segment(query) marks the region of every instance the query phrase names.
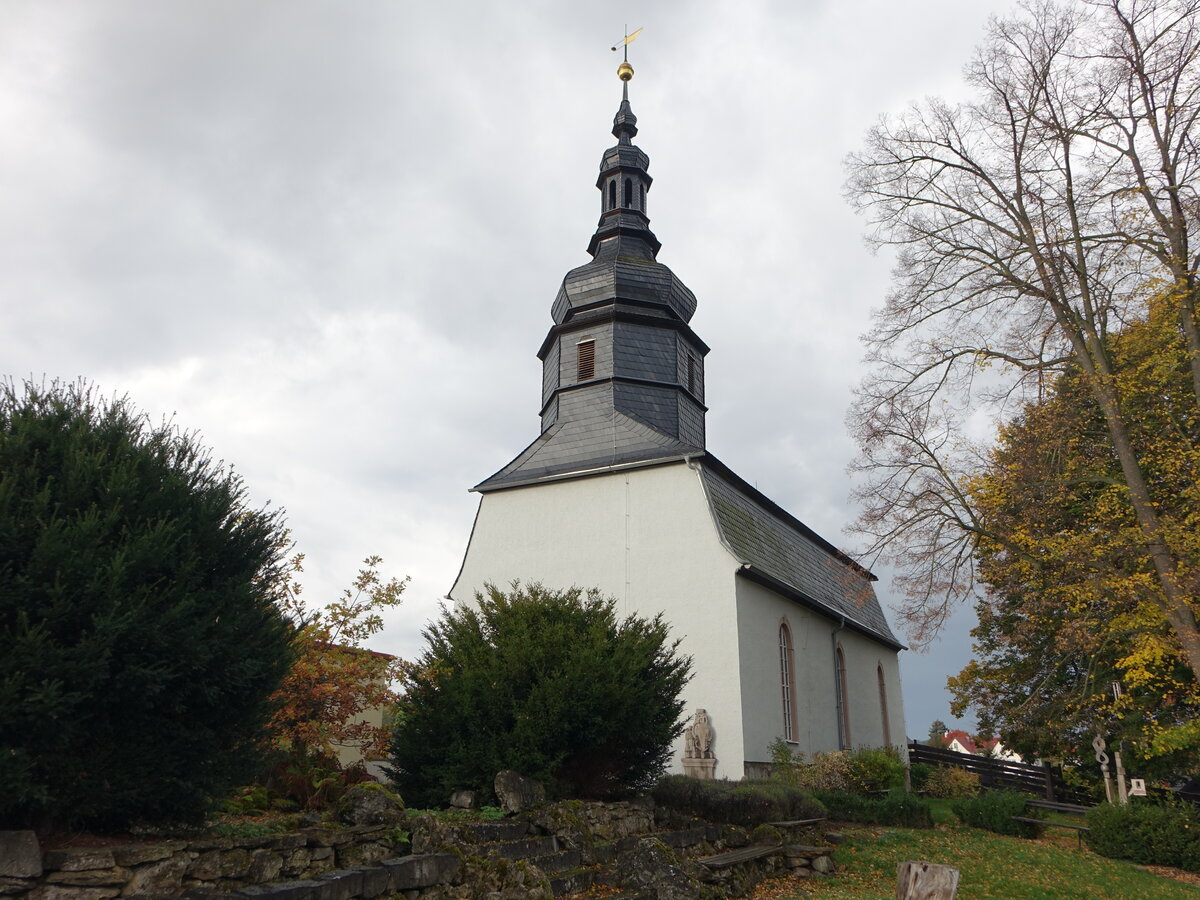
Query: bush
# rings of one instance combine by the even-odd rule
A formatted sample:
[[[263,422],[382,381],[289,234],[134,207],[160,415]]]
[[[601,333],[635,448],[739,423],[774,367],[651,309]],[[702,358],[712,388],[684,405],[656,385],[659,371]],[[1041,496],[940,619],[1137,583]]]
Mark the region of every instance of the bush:
[[[855,790],[870,791],[890,790],[903,787],[905,780],[905,767],[894,747],[883,748],[863,748],[853,751],[850,756],[850,777]]]
[[[491,586],[471,604],[447,611],[423,633],[428,647],[406,673],[393,741],[394,777],[403,797],[420,806],[443,804],[454,790],[473,789],[490,798],[496,772],[510,768],[544,783],[550,796],[605,798],[649,788],[662,773],[675,740],[682,732],[680,692],[690,676],[690,658],[678,656],[662,617],[647,620],[633,615],[618,622],[614,601],[578,590],[550,591],[537,584],[515,585],[508,595]]]
[[[928,780],[936,767],[926,763],[914,763],[910,765],[910,781],[912,790],[917,791],[922,791],[926,789]]]
[[[288,668],[292,630],[277,608],[275,592],[287,543],[279,514],[250,509],[241,479],[211,459],[195,439],[167,423],[154,427],[125,400],[99,399],[86,383],[18,386],[0,382],[0,709],[0,827],[85,825],[98,829],[202,819],[214,798],[249,780],[257,765],[255,746],[270,709],[268,698]]]
[[[925,791],[927,796],[935,798],[948,799],[975,797],[980,791],[979,776],[958,766],[936,766],[925,778]]]
[[[1090,809],[1085,820],[1090,830],[1084,833],[1084,840],[1095,853],[1112,858],[1128,860],[1140,864],[1172,866],[1200,872],[1200,813],[1191,806],[1163,806],[1138,801],[1125,806],[1106,804]]]
[[[1038,809],[1025,810],[1029,795],[1009,791],[986,791],[975,797],[960,797],[951,802],[951,809],[964,824],[1001,834],[1032,838],[1040,837],[1043,827],[1029,823],[1013,821],[1013,816],[1023,816],[1033,818],[1044,818],[1044,813]]]
[[[802,755],[794,755],[785,741],[778,739],[770,745],[773,779],[800,789],[859,792],[888,790],[904,786],[905,768],[895,748],[864,748],[853,751],[835,751],[814,753],[810,762],[805,763]]]
[[[663,777],[653,788],[652,795],[659,807],[710,821],[750,827],[772,822],[826,817],[826,808],[810,794],[775,780],[751,780],[736,782],[721,780],[706,781],[680,775]]]
[[[918,828],[931,828],[933,824],[931,808],[927,801],[913,794],[899,791],[879,796],[865,795],[842,791],[815,791],[813,796],[827,808],[829,818],[839,821]]]

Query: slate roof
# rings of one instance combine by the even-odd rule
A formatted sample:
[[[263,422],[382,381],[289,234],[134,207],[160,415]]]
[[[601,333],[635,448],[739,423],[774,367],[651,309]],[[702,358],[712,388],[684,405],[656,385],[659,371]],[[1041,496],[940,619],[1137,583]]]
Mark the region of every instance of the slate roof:
[[[891,630],[871,584],[874,576],[726,467],[709,453],[700,460],[701,474],[716,524],[727,546],[745,564],[744,574],[835,618],[845,618],[847,624],[899,650],[903,647]]]
[[[564,419],[551,426],[506,466],[472,489],[482,492],[639,463],[666,462],[702,452],[701,448],[674,439],[615,410],[610,401],[608,405],[596,404],[595,415]]]

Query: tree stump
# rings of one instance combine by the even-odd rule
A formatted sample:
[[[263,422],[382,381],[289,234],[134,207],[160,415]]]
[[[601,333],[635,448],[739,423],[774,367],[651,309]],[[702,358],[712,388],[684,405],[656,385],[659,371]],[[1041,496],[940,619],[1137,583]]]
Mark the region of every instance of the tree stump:
[[[960,875],[959,871],[952,867],[924,862],[908,861],[898,864],[896,900],[954,900]]]

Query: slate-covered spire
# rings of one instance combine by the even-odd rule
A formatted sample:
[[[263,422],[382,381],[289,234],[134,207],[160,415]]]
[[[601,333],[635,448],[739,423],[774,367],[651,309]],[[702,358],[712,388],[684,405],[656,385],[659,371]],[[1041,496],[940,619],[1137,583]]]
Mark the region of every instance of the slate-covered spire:
[[[695,295],[657,258],[661,245],[648,226],[647,195],[652,183],[648,156],[632,142],[639,129],[629,99],[628,82],[634,72],[626,60],[617,71],[623,83],[622,98],[611,129],[618,142],[603,153],[596,185],[601,194],[601,216],[587,249],[593,260],[567,273],[551,307],[552,325],[537,355],[543,361],[542,435],[514,460],[476,488],[485,492],[544,480],[590,474],[628,465],[648,465],[703,453],[705,443],[704,358],[709,349],[687,325],[696,309]]]
[[[614,118],[612,132],[619,143],[606,151],[601,161],[597,185],[601,192],[602,210],[597,229],[587,249],[595,257],[600,254],[635,256],[654,259],[661,245],[650,230],[645,198],[653,180],[648,172],[649,158],[641,149],[631,143],[637,132],[637,119],[629,102],[628,79],[624,79],[621,104]],[[614,238],[621,239],[611,243],[604,243]],[[631,66],[627,72],[632,76]]]

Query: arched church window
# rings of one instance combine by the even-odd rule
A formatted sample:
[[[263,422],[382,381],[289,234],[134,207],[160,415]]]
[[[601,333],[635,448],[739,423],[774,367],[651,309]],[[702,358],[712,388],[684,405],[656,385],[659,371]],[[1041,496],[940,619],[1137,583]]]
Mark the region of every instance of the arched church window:
[[[614,179],[609,182],[608,198],[608,209],[610,210],[616,207],[616,179]]]
[[[623,201],[623,207],[628,208],[632,206],[633,197],[632,182],[630,178],[626,177],[624,180]]]
[[[783,713],[783,736],[786,741],[796,741],[796,706],[794,689],[795,675],[793,645],[790,629],[786,621],[782,621],[779,628],[779,649],[781,694]]]
[[[645,185],[641,183],[640,188],[640,200],[639,207],[644,213],[646,208],[645,203]]]
[[[850,749],[852,744],[850,729],[846,667],[845,656],[840,642],[836,648],[835,660],[836,674],[836,687],[839,734],[841,749]]]
[[[891,746],[891,739],[885,677],[881,662],[877,666],[877,673],[883,729],[883,738],[884,746]]]
[[[580,341],[577,345],[578,354],[577,363],[577,381],[585,381],[595,377],[595,342],[593,338]]]

